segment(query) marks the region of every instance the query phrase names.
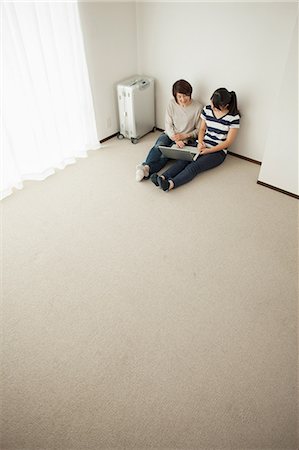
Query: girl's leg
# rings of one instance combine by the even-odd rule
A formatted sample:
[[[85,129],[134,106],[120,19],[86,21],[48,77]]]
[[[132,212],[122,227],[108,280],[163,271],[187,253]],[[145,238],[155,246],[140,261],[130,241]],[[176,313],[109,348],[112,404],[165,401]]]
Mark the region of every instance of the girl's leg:
[[[155,185],[160,187],[164,190],[168,190],[173,188],[174,186],[172,179],[174,177],[182,171],[189,163],[190,165],[190,161],[178,160],[177,160],[171,167],[160,176],[159,177],[157,173],[155,173],[151,176],[151,180]]]
[[[162,176],[166,179],[172,178],[179,174],[182,170],[184,170],[186,166],[191,163],[189,162],[191,161],[177,160],[171,167],[162,174]]]
[[[190,181],[197,175],[200,173],[213,168],[221,164],[225,160],[226,154],[222,151],[206,154],[198,157],[196,161],[193,161],[187,165],[182,171],[175,176],[172,176],[171,179],[174,183],[174,187],[178,187]]]

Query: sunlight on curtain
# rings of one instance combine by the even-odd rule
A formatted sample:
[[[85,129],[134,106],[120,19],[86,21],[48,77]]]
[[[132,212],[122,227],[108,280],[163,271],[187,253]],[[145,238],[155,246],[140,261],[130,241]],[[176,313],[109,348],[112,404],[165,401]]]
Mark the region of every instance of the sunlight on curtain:
[[[21,189],[23,180],[41,180],[53,173],[56,168],[62,169],[67,165],[75,162],[75,158],[87,156],[87,150],[99,148],[91,93],[85,56],[77,3],[32,2],[28,3],[9,2],[1,4],[2,34],[2,122],[2,145],[1,198],[11,194],[13,187]]]

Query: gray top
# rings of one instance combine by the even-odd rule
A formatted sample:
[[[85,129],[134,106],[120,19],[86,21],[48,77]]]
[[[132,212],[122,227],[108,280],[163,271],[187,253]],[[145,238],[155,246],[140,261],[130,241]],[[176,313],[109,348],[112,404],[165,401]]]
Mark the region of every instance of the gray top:
[[[171,138],[174,134],[181,133],[190,133],[190,138],[197,138],[199,130],[200,119],[200,115],[202,110],[202,105],[196,100],[192,100],[190,105],[183,107],[176,103],[173,97],[169,103],[166,111],[165,122],[165,133]]]

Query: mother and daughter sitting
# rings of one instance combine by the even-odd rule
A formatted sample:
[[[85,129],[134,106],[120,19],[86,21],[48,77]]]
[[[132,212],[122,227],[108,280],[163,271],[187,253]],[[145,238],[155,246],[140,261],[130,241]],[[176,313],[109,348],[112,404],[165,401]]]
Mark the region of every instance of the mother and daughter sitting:
[[[202,172],[217,166],[224,162],[228,149],[235,139],[240,125],[240,115],[237,105],[237,98],[234,91],[229,92],[226,88],[219,88],[211,95],[210,104],[202,109],[202,105],[197,101],[192,99],[192,86],[186,80],[177,80],[172,87],[173,98],[169,103],[166,111],[165,122],[165,130],[149,152],[145,161],[136,167],[136,180],[150,179],[157,186],[166,191],[176,188],[190,181],[197,175]],[[158,173],[166,164],[170,160],[161,153],[159,146],[165,146],[170,147],[174,144],[181,149],[186,145],[197,146],[197,151],[192,161],[178,160],[167,170],[159,176]]]

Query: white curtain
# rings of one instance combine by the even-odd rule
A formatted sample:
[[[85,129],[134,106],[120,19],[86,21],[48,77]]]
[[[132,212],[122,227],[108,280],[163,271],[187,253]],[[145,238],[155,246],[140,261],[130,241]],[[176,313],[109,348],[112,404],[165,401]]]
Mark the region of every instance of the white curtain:
[[[1,6],[1,95],[2,99],[1,130],[2,163],[1,176],[1,198],[5,197],[11,193],[14,187],[21,190],[23,180],[41,180],[53,173],[56,168],[62,169],[67,165],[75,162],[75,158],[87,156],[87,150],[99,148],[91,93],[78,11],[77,2],[23,2],[3,2]]]

